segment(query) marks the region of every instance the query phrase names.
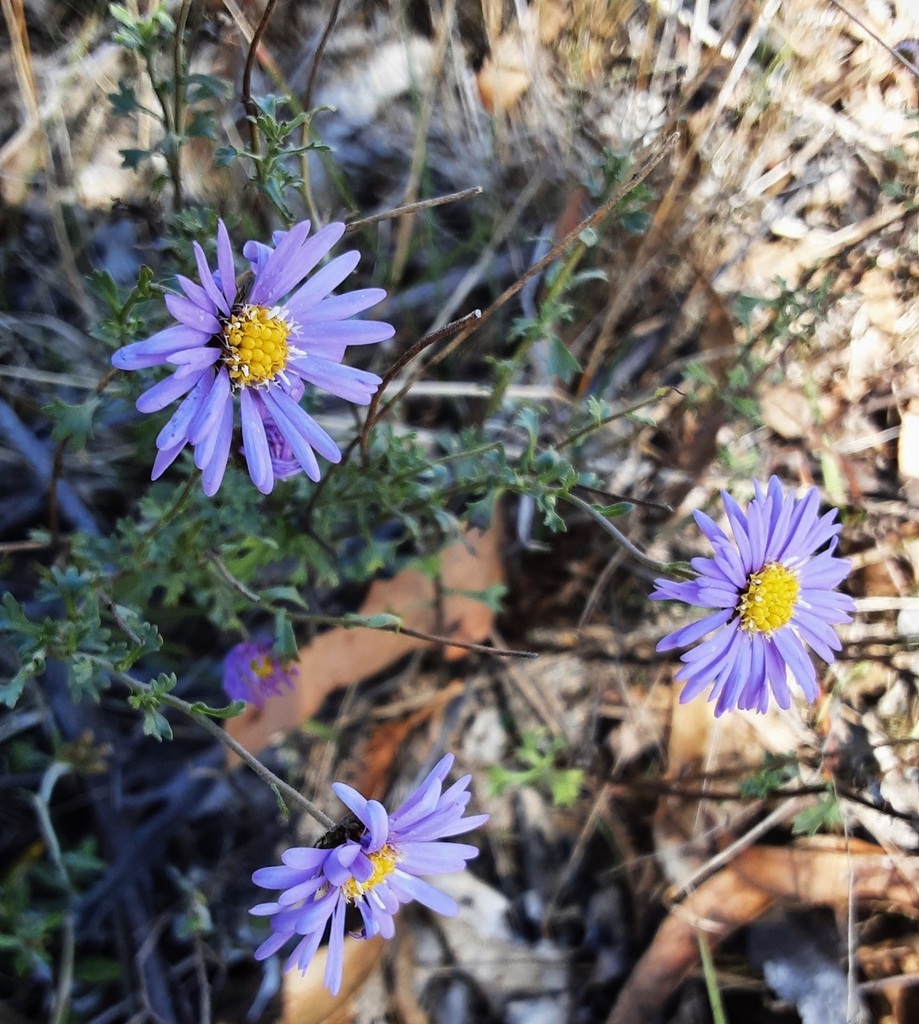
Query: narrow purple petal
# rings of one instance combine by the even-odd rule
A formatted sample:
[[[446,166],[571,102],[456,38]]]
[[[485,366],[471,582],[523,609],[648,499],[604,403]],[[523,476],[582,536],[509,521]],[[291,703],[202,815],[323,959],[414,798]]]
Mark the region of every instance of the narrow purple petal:
[[[311,847],[294,847],[287,850],[283,853],[281,858],[285,865],[301,870],[309,870],[320,867],[328,856],[330,850]]]
[[[225,407],[232,406],[231,388],[229,375],[225,367],[221,367],[216,377],[208,395],[203,404],[199,415],[189,429],[189,440],[196,445],[217,429],[222,420]]]
[[[202,477],[203,492],[209,497],[213,496],[219,488],[226,471],[233,431],[233,404],[229,401],[224,404],[223,417],[219,425],[217,442],[214,453],[207,465],[203,468]]]
[[[240,416],[245,457],[251,479],[261,493],[267,494],[271,492],[274,482],[274,477],[271,458],[264,423],[256,397],[251,393],[251,389],[243,387],[240,393]]]
[[[218,222],[217,235],[217,246],[218,268],[220,275],[221,291],[226,303],[226,307],[220,306],[227,314],[235,302],[236,292],[235,267],[233,257],[232,248],[227,230],[221,218]]]
[[[451,897],[419,878],[397,869],[389,878],[390,885],[397,894],[418,902],[431,909],[446,916],[456,916],[459,912],[459,907]]]
[[[214,310],[218,310],[226,316],[230,311],[232,300],[228,301],[221,289],[219,288],[209,267],[203,250],[198,243],[194,241],[193,248],[198,272],[202,287],[213,305]]]
[[[195,376],[178,377],[174,374],[156,384],[141,395],[136,402],[136,408],[142,413],[147,414],[159,411],[193,388],[197,382]]]
[[[156,444],[159,449],[168,449],[179,445],[183,447],[188,441],[188,431],[191,423],[209,392],[214,378],[209,375],[202,375],[157,436]]]
[[[330,343],[338,343],[342,342],[346,345],[365,345],[379,342],[392,338],[396,331],[390,324],[379,321],[349,320],[348,321],[312,322],[301,324],[297,336],[298,342],[307,346],[311,352],[313,347]],[[348,297],[352,293],[347,293],[344,297]]]
[[[309,268],[301,269],[304,265],[299,258],[301,248],[310,230],[310,221],[302,221],[294,226],[288,231],[268,258],[264,266],[257,275],[249,294],[249,303],[271,306],[305,276]]]
[[[288,366],[301,377],[310,383],[338,397],[358,405],[368,405],[381,382],[381,378],[374,374],[325,359],[317,355],[311,355],[305,358],[289,360]]]
[[[153,335],[145,340],[128,344],[114,353],[111,360],[114,367],[125,370],[135,370],[162,365],[175,353],[205,345],[211,336],[180,324],[168,328]]]
[[[164,448],[157,453],[151,473],[151,480],[157,480],[175,460],[187,444],[187,441],[182,441],[169,448]]]
[[[300,321],[306,312],[327,296],[353,272],[361,257],[357,251],[351,251],[337,257],[315,274],[297,291],[286,301],[285,306],[294,319]]]
[[[734,608],[728,608],[712,614],[678,629],[662,639],[658,644],[656,650],[662,652],[686,646],[695,642],[729,621],[734,614]]]
[[[166,305],[170,313],[181,323],[197,331],[213,335],[220,332],[220,325],[215,315],[214,310],[200,307],[186,297],[175,294],[167,294],[165,298]]]
[[[299,319],[302,324],[309,324],[346,319],[379,303],[386,297],[386,290],[379,288],[356,289],[340,296],[329,296],[307,309]]]
[[[336,906],[333,914],[331,923],[324,983],[334,997],[340,991],[343,969],[343,953],[345,902],[341,899]]]
[[[272,414],[280,410],[281,414],[297,433],[317,452],[332,463],[338,463],[341,459],[341,453],[334,441],[303,408],[282,391],[275,389],[267,389],[263,395],[264,400],[270,395],[274,402]],[[287,440],[293,446],[291,436],[283,429],[282,424],[278,423]]]

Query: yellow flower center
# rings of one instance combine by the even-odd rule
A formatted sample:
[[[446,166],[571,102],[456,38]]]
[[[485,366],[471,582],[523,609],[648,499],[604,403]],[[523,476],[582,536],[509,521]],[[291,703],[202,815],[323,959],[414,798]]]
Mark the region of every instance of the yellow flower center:
[[[258,679],[263,680],[272,675],[274,668],[272,661],[269,656],[263,654],[251,660],[250,665],[250,669]]]
[[[258,386],[272,379],[285,368],[288,358],[288,340],[291,330],[291,325],[281,310],[257,305],[245,305],[235,309],[223,327],[225,354],[223,358],[233,384],[237,387]]]
[[[397,853],[391,846],[385,845],[380,850],[366,855],[373,864],[373,872],[370,878],[364,882],[359,882],[353,878],[342,885],[342,891],[350,902],[370,891],[394,871],[399,858]]]
[[[747,588],[742,594],[737,608],[741,621],[741,628],[749,632],[759,631],[768,635],[787,624],[791,620],[800,589],[798,580],[794,573],[778,563],[769,563],[758,572],[749,575]]]

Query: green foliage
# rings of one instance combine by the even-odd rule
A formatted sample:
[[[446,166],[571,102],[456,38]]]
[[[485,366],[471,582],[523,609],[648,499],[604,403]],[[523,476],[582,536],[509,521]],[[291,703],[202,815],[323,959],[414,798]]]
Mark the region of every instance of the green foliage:
[[[111,3],[109,10],[118,27],[112,34],[112,42],[138,58],[145,70],[156,101],[155,107],[149,107],[138,101],[136,87],[122,80],[117,91],[107,96],[116,116],[131,118],[146,116],[160,124],[161,134],[148,149],[129,148],[121,151],[124,168],[138,170],[158,156],[165,158],[174,190],[176,207],[181,207],[181,149],[195,138],[215,139],[216,133],[212,103],[230,94],[229,84],[211,75],[189,72],[185,59],[185,26],[174,23],[165,3],[160,3],[146,16],[136,15],[123,5]],[[166,179],[156,176],[153,187],[158,190]]]
[[[488,775],[494,794],[499,795],[511,787],[530,786],[548,789],[554,804],[558,806],[571,806],[577,801],[584,781],[583,769],[557,767],[556,763],[568,745],[566,739],[559,737],[549,738],[545,731],[535,731],[523,735],[521,746],[516,751],[517,759],[527,767],[519,770],[510,770],[497,765],[489,768]]]
[[[215,161],[218,167],[228,167],[234,160],[241,159],[250,163],[254,172],[249,179],[250,185],[267,198],[288,225],[295,219],[286,197],[290,190],[302,190],[306,183],[301,162],[310,151],[328,152],[328,147],[310,136],[310,126],[313,116],[325,108],[299,112],[289,119],[280,112],[291,102],[289,98],[270,94],[252,99],[259,113],[249,116],[249,121],[255,126],[257,143],[241,149],[231,146],[220,147],[215,154]]]
[[[792,825],[792,830],[795,835],[802,835],[813,836],[820,832],[836,832],[843,826],[843,820],[840,808],[835,793],[828,791],[826,795],[822,797],[812,806],[805,809],[795,816]]]
[[[767,752],[763,758],[763,764],[759,771],[747,778],[741,780],[738,786],[738,795],[743,799],[764,798],[781,789],[787,783],[797,778],[799,774],[796,762]]]

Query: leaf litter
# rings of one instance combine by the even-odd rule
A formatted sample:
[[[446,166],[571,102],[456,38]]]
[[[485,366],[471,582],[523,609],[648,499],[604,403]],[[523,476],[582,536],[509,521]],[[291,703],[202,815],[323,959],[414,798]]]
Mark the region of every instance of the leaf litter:
[[[691,508],[713,509],[719,492],[750,467],[804,483],[820,481],[833,501],[849,508],[843,544],[857,564],[851,586],[863,612],[842,634],[847,650],[823,680],[827,694],[813,709],[715,721],[705,705],[677,706],[668,667],[652,650],[677,613],[643,603],[650,581],[615,558],[591,524],[574,513],[547,551],[523,549],[495,527],[482,559],[462,541],[442,556],[437,578],[412,570],[378,582],[349,611],[399,616],[408,627],[458,640],[540,650],[539,662],[508,663],[398,634],[334,628],[300,649],[299,689],[227,724],[253,751],[265,746],[318,793],[332,777],[375,792],[403,788],[447,745],[459,750],[493,824],[476,876],[458,876],[453,895],[471,910],[455,921],[405,914],[406,933],[393,948],[349,940],[342,994],[334,1001],[320,988],[320,960],[303,976],[287,974],[262,1020],[597,1020],[683,1020],[701,990],[698,931],[707,935],[731,1018],[785,1019],[772,1000],[797,998],[732,940],[767,915],[782,941],[794,942],[793,915],[832,910],[838,967],[877,1021],[906,1024],[916,1007],[917,749],[916,574],[919,256],[915,246],[919,80],[882,48],[919,36],[911,3],[622,5],[548,0],[528,6],[483,3],[481,16],[454,10],[423,139],[426,167],[448,187],[486,186],[478,208],[433,222],[449,241],[474,217],[492,230],[530,182],[539,182],[478,274],[473,297],[488,300],[538,257],[533,237],[563,237],[606,148],[631,149],[678,129],[680,142],[651,176],[651,220],[633,235],[599,233],[589,257],[605,278],[586,282],[577,316],[554,326],[585,373],[569,384],[536,345],[522,367],[526,383],[551,388],[545,429],[564,435],[572,396],[592,388],[612,400],[650,396],[642,418],[612,423],[588,442],[589,457],[608,490],[672,506],[672,514],[635,509],[628,530],[663,560],[696,555],[682,527]],[[25,3],[31,58],[5,45],[0,74],[8,93],[39,96],[55,116],[3,112],[0,189],[12,215],[1,235],[8,278],[0,398],[38,436],[47,430],[38,409],[87,385],[65,376],[102,370],[72,308],[84,304],[54,217],[66,201],[74,252],[107,251],[106,267],[153,257],[148,206],[138,176],[121,171],[117,149],[145,145],[142,119],[133,138],[105,113],[99,94],[123,77],[98,13],[64,15]],[[347,12],[331,34],[314,95],[339,107],[318,119],[342,164],[382,208],[398,205],[421,129],[412,90],[431,70],[441,15],[376,8],[364,20]],[[173,752],[159,766],[173,796],[138,770],[131,797],[189,830],[218,827],[216,873],[186,849],[183,868],[226,907],[243,904],[252,833],[274,854],[281,830],[237,772],[189,812],[201,786]],[[327,11],[281,5],[261,49],[263,75],[276,70],[301,92]],[[488,769],[520,770],[519,752],[542,735],[557,738],[556,768],[581,770],[584,784],[572,808],[557,807],[545,782],[493,791]],[[137,897],[161,922],[136,949],[148,1008],[172,1005],[171,1020],[195,1017],[156,992],[175,988],[177,950],[155,944],[177,910]],[[65,474],[85,507],[104,512],[110,499],[116,431],[103,423],[90,441],[91,460],[64,455]],[[195,55],[202,69],[235,72],[254,23],[254,5],[229,3],[211,12],[221,27]],[[46,476],[8,433],[0,443],[3,466],[28,475],[22,502],[2,504],[4,541],[39,519]],[[423,243],[408,258],[402,307],[405,317],[428,323],[454,287],[426,286]],[[187,167],[193,196],[231,207],[242,186],[192,147]],[[243,1020],[261,981],[235,957],[236,978],[223,986],[214,1019]],[[501,319],[456,354],[450,379],[474,381],[508,321]],[[452,414],[447,395],[405,395],[403,428],[437,427]],[[482,591],[505,578],[510,591],[498,623],[485,604],[447,591]],[[239,787],[252,819],[242,833],[220,823]],[[130,815],[109,824],[111,845],[136,840],[144,818]],[[77,340],[70,359],[36,325]],[[219,122],[239,139],[238,113],[227,103]],[[334,182],[317,170],[317,201],[331,200]],[[217,925],[229,936],[244,927],[225,909]],[[87,1020],[121,1018],[90,1004]],[[102,735],[112,726],[94,713],[87,724]],[[73,711],[64,716],[76,741],[82,723]],[[129,241],[110,246],[114,224]]]

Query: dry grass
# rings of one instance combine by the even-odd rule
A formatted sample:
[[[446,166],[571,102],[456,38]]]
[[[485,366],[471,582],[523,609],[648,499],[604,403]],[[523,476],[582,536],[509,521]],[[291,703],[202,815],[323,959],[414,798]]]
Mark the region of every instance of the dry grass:
[[[671,1021],[705,1018],[698,968],[695,929],[706,929],[713,945],[746,929],[755,945],[760,914],[782,904],[794,920],[840,922],[825,970],[844,964],[850,1018],[900,1024],[915,1020],[917,865],[919,481],[919,73],[890,51],[919,35],[919,12],[912,0],[639,2],[598,0],[483,1],[482,5],[344,4],[318,71],[313,102],[337,107],[317,120],[366,215],[430,194],[483,185],[486,194],[453,211],[373,226],[391,274],[390,314],[407,349],[426,328],[492,299],[597,206],[585,187],[606,150],[635,153],[678,131],[679,141],[652,173],[651,223],[641,235],[604,232],[584,260],[607,275],[577,293],[577,319],[558,328],[584,369],[569,388],[554,379],[537,344],[507,400],[545,395],[547,441],[566,433],[573,405],[592,393],[613,403],[648,397],[647,422],[615,422],[593,439],[588,455],[609,491],[671,506],[672,514],[635,511],[628,532],[663,560],[702,552],[685,527],[693,508],[715,509],[718,489],[777,473],[790,485],[817,483],[845,511],[844,550],[856,561],[850,587],[861,608],[817,707],[715,723],[705,707],[675,708],[670,668],[652,649],[676,613],[645,606],[646,582],[577,517],[548,553],[507,552],[510,595],[501,639],[543,651],[536,665],[487,665],[466,681],[463,699],[444,708],[438,698],[453,670],[426,666],[350,696],[341,709],[339,745],[303,750],[304,771],[359,779],[371,744],[404,748],[397,769],[424,762],[432,745],[447,744],[475,775],[481,804],[492,813],[484,874],[461,891],[482,919],[464,932],[420,918],[381,972],[362,962],[354,970],[372,980],[344,1013],[352,1020],[561,1020],[629,1021],[633,1004]],[[104,362],[85,333],[92,307],[81,279],[114,221],[129,219],[143,240],[159,215],[144,179],[119,169],[118,147],[143,145],[152,128],[111,119],[104,97],[129,70],[109,42],[103,14],[71,15],[50,29],[37,29],[45,5],[2,0],[12,43],[0,55],[0,79],[8,98],[0,123],[0,195],[19,231],[2,230],[8,311],[0,339],[0,397],[41,434],[41,406],[63,390],[92,388]],[[484,355],[507,354],[508,317],[534,311],[546,284],[542,277],[452,355],[446,381],[421,381],[389,415],[424,426],[422,408],[477,416]],[[488,767],[513,766],[519,738],[539,730],[566,740],[566,762],[587,771],[581,799],[566,811],[533,788],[489,797]],[[258,90],[283,81],[302,97],[329,10],[280,4],[264,41]],[[238,80],[258,6],[209,3],[206,18],[219,29],[196,47],[195,66]],[[764,985],[762,962],[735,941],[716,963],[735,1019],[783,1020]],[[252,219],[252,199],[198,147],[186,154],[187,191],[192,200]],[[792,804],[737,792],[767,754],[799,761],[801,790]],[[843,823],[817,848],[790,836],[791,817],[817,804],[828,787],[838,795]],[[107,466],[70,462],[66,471],[87,503],[112,483]],[[312,168],[315,203],[328,216],[352,212],[319,162]],[[7,506],[3,540],[18,538],[40,510]],[[783,857],[826,888],[777,887]],[[385,732],[388,706],[401,718],[435,706],[410,735]],[[238,90],[219,117],[230,140],[241,139]],[[0,439],[0,466],[21,473],[22,452]],[[284,1021],[312,1022],[308,991]],[[737,310],[745,296],[760,297],[745,323]],[[369,738],[362,729],[372,715],[385,723]],[[252,1001],[251,974],[233,992]],[[789,929],[789,949],[808,946]]]

